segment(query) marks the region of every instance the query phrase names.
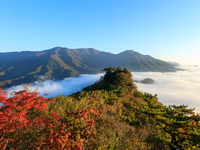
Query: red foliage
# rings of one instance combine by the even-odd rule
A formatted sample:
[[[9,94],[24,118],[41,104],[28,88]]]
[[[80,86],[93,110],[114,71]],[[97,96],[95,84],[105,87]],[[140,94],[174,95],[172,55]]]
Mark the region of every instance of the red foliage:
[[[39,133],[45,133],[46,137],[42,139],[39,137],[35,142],[38,149],[50,148],[51,149],[55,148],[58,149],[83,149],[83,143],[89,139],[91,135],[95,135],[92,129],[94,128],[94,120],[89,117],[90,113],[95,115],[100,116],[99,112],[92,108],[86,110],[76,111],[68,113],[68,116],[74,117],[79,122],[82,118],[86,125],[83,127],[86,132],[81,135],[88,135],[83,137],[77,141],[71,137],[71,131],[67,127],[73,124],[63,121],[64,117],[60,117],[58,114],[53,112],[49,114],[49,116],[45,115],[42,113],[47,107],[47,103],[55,99],[48,99],[41,96],[39,98],[37,92],[32,92],[25,90],[15,93],[13,97],[7,98],[7,93],[0,89],[0,102],[5,106],[0,106],[0,148],[5,150],[8,143],[14,143],[16,140],[12,138],[8,138],[10,133],[14,132],[18,132],[18,139],[19,137],[23,140],[27,140],[21,134],[18,130],[24,130],[28,128],[37,128],[39,131]],[[40,117],[37,117],[33,119],[28,119],[27,115],[27,111],[32,108],[41,113]],[[14,147],[17,149],[20,147]],[[72,131],[74,135],[74,133],[76,132]]]
[[[4,135],[7,133],[15,131],[17,129],[25,129],[28,124],[30,127],[31,123],[30,120],[27,119],[27,115],[26,114],[27,110],[28,110],[33,107],[39,111],[41,112],[46,109],[46,103],[51,101],[55,99],[47,99],[41,96],[39,98],[38,95],[40,93],[34,92],[30,92],[26,90],[20,91],[21,92],[16,92],[13,97],[7,98],[7,93],[1,89],[0,90],[0,103],[2,103],[4,105],[0,107],[1,108],[0,115],[0,131],[1,135],[0,141],[1,145],[0,146],[4,145],[4,146],[9,142],[7,141],[11,141],[14,139],[8,139],[4,138]]]

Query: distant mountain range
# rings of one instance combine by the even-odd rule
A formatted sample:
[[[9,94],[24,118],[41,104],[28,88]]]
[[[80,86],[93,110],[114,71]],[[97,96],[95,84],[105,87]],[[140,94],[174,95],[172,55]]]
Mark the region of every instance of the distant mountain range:
[[[168,61],[169,64],[176,67],[180,66],[180,64],[176,62],[170,61]]]
[[[70,77],[77,76],[81,74],[99,73],[103,69],[110,66],[115,67],[119,66],[124,67],[132,71],[149,71],[166,72],[170,72],[177,71],[178,69],[166,62],[161,60],[156,59],[148,55],[143,55],[137,52],[131,50],[127,50],[123,52],[118,54],[114,54],[106,52],[96,50],[92,48],[75,49],[71,49],[60,47],[56,47],[48,50],[34,52],[30,51],[0,53],[0,86],[1,88],[24,83],[31,83],[35,81],[42,81],[50,79],[61,80],[66,77]]]

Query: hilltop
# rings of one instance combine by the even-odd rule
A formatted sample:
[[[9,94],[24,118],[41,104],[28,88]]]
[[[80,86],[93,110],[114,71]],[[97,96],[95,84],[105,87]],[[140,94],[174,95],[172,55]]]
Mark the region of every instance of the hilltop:
[[[29,51],[15,52],[4,53],[0,53],[0,86],[1,88],[24,83],[31,83],[35,81],[54,80],[61,80],[67,77],[72,77],[77,76],[81,74],[88,74],[101,72],[101,69],[111,66],[116,67],[118,66],[125,67],[131,71],[143,71],[170,72],[180,70],[166,62],[161,60],[156,59],[148,55],[143,55],[137,52],[130,50],[128,50],[118,54],[114,54],[97,50],[92,48],[72,49],[65,48],[61,47],[56,47],[51,49],[42,51],[33,52]]]
[[[119,149],[117,150],[131,149],[135,150],[140,149],[146,150],[163,149],[167,150],[174,149],[199,149],[200,133],[200,118],[199,114],[194,114],[193,109],[188,109],[186,105],[175,106],[177,105],[165,106],[159,102],[156,95],[140,92],[134,84],[130,71],[125,68],[117,67],[109,67],[104,69],[106,73],[101,79],[92,85],[83,89],[83,91],[75,93],[67,97],[62,95],[58,96],[53,99],[45,99],[40,97],[36,98],[37,94],[24,91],[16,93],[14,99],[9,99],[9,104],[5,109],[2,107],[0,118],[9,117],[9,114],[13,115],[7,121],[3,118],[0,128],[3,132],[2,136],[7,149],[17,148],[26,149],[38,149],[36,148],[47,149],[53,148],[60,149],[86,149],[90,150],[95,149]],[[6,106],[3,95],[0,100]],[[10,106],[13,113],[7,113]],[[22,116],[26,117],[24,122]],[[23,111],[27,111],[26,115]],[[48,105],[44,104],[45,101]],[[8,121],[11,121],[10,125]]]

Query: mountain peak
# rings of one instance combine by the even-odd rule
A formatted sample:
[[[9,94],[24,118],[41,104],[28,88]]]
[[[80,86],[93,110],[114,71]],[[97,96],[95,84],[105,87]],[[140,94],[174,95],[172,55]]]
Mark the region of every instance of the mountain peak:
[[[150,57],[141,54],[132,50],[127,50],[123,52],[116,55],[111,53],[99,51],[93,48],[88,48],[70,49],[62,47],[55,47],[48,50],[34,52],[8,53],[0,53],[0,87],[4,87],[24,83],[29,83],[33,82],[38,79],[33,76],[48,76],[49,79],[61,80],[67,77],[77,76],[80,74],[96,73],[101,72],[102,69],[111,66],[117,67],[118,66],[129,69],[131,71],[152,71],[169,72],[178,70],[166,62]]]
[[[135,51],[131,50],[125,50],[124,53],[135,53]]]
[[[87,87],[83,90],[87,91],[102,90],[114,90],[118,89],[118,90],[123,87],[123,90],[129,90],[134,88],[134,89],[136,88],[134,84],[133,83],[132,75],[130,71],[125,68],[123,69],[122,70],[120,66],[116,67],[118,68],[114,67],[115,68],[111,67],[105,68],[106,69],[102,70],[106,72],[103,78],[99,81],[90,86]]]
[[[123,55],[121,54],[125,55],[130,54],[134,54],[138,53],[132,50],[126,50],[122,52],[117,55]]]

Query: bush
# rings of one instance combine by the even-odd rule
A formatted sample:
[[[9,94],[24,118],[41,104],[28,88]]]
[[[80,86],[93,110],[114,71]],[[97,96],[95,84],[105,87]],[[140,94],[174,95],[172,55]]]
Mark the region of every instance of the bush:
[[[48,103],[55,100],[54,98],[50,99],[45,98],[41,96],[37,97],[39,93],[35,92],[31,92],[27,90],[20,91],[15,93],[13,97],[7,98],[5,92],[0,89],[0,102],[5,106],[1,106],[0,117],[0,148],[3,149],[83,149],[84,143],[86,143],[94,137],[95,137],[95,121],[90,117],[94,116],[99,117],[101,116],[97,110],[90,108],[84,110],[66,111],[64,116],[60,116],[54,112],[48,112],[46,109]]]

